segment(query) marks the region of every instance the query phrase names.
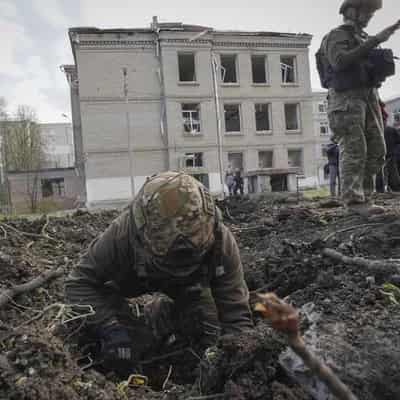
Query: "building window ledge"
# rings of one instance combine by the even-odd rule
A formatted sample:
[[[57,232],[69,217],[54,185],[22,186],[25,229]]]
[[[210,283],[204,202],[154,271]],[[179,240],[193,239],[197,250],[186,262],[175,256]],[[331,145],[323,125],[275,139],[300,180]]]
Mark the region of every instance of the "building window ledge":
[[[269,83],[252,83],[251,86],[256,87],[271,87],[271,84]]]
[[[239,87],[240,85],[240,83],[221,83],[221,86],[224,87]]]
[[[197,132],[192,134],[193,133],[183,132],[183,136],[186,137],[202,137],[205,135],[201,132]]]
[[[302,134],[302,131],[300,130],[286,130],[285,133],[289,135],[294,134]]]
[[[178,81],[178,85],[181,86],[200,86],[200,83],[196,81]]]
[[[293,82],[295,83],[281,83],[281,87],[298,87],[300,86],[298,82]]]

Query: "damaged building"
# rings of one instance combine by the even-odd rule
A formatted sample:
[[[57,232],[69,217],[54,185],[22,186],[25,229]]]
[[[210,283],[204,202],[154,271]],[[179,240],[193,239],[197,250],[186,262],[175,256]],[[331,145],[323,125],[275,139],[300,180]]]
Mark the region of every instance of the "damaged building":
[[[302,174],[316,182],[315,147],[312,112],[313,108],[308,55],[311,35],[294,33],[219,31],[209,27],[176,23],[159,23],[155,17],[149,29],[103,29],[82,27],[69,29],[69,34],[75,65],[62,66],[70,85],[77,169],[82,180],[82,193],[89,206],[123,203],[137,192],[148,176],[163,170],[182,170],[193,174],[216,194],[223,190],[224,174],[229,165],[242,170],[245,178],[245,190],[251,192],[266,190],[294,190],[297,175]]]

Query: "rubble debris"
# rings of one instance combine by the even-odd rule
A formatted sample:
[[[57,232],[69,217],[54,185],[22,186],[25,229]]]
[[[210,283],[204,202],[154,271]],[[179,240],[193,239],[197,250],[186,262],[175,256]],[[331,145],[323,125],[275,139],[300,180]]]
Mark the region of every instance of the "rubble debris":
[[[297,199],[290,195],[275,194],[255,199],[245,197],[229,198],[220,209],[229,216],[225,221],[234,233],[240,247],[245,277],[254,299],[260,291],[272,291],[295,306],[301,313],[300,329],[306,343],[318,357],[323,359],[360,400],[387,400],[400,399],[400,307],[398,301],[399,273],[379,265],[384,264],[395,265],[400,259],[400,224],[398,198],[386,194],[375,201],[386,208],[386,213],[374,220],[348,215],[340,208],[321,208],[318,202]],[[67,337],[61,329],[54,329],[55,320],[60,308],[54,307],[44,312],[51,305],[64,303],[63,293],[64,279],[60,276],[28,292],[19,293],[0,308],[0,398],[45,400],[52,399],[122,399],[117,388],[121,382],[114,376],[101,374],[87,362],[83,365],[77,361],[86,355],[79,352],[72,337]],[[287,342],[255,314],[255,329],[248,334],[235,337],[223,337],[218,347],[218,356],[215,362],[199,368],[194,356],[188,353],[160,359],[146,366],[147,385],[123,387],[127,398],[150,400],[181,400],[191,398],[215,398],[257,400],[312,400],[311,396],[286,368]],[[78,212],[59,217],[1,220],[0,225],[0,293],[33,280],[45,273],[62,269],[67,274],[89,243],[117,217],[118,211]],[[351,259],[358,258],[378,263],[372,269],[346,262],[346,258],[332,258],[322,253],[329,242],[329,249]],[[310,303],[321,317],[313,322],[306,314]],[[329,241],[322,240],[330,235]]]

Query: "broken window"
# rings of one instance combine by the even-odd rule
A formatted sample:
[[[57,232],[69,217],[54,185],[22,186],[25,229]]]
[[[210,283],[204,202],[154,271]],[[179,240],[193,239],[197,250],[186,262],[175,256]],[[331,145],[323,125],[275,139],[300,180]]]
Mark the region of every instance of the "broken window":
[[[294,56],[281,56],[280,59],[281,69],[282,79],[282,83],[295,83],[296,81],[296,77],[297,73],[296,68],[296,57]]]
[[[220,56],[221,64],[221,78],[223,83],[237,83],[236,59],[236,55],[222,55]]]
[[[184,131],[185,133],[196,134],[200,133],[201,129],[200,120],[200,104],[187,103],[189,104],[181,104],[182,110],[182,114]]]
[[[224,105],[225,125],[225,131],[228,132],[240,132],[241,128],[240,119],[240,106],[236,104],[226,104]]]
[[[179,76],[179,81],[182,82],[195,82],[196,80],[195,65],[195,54],[193,53],[182,53],[178,54]]]
[[[65,189],[64,178],[52,178],[48,179],[42,179],[41,183],[42,189],[42,197],[51,197],[55,195],[60,197],[64,197],[65,195]]]
[[[295,103],[291,103],[289,104],[285,104],[285,114],[286,130],[289,131],[297,131],[300,129],[299,108],[299,104]]]
[[[288,150],[288,164],[289,168],[302,168],[303,166],[303,153],[302,149],[290,149],[292,150]]]
[[[258,152],[259,164],[259,168],[273,168],[273,151],[260,151]]]
[[[320,122],[320,135],[323,136],[329,135],[329,127],[328,122]]]
[[[266,103],[261,103],[263,104],[255,104],[255,111],[256,127],[256,131],[258,132],[269,131],[271,130],[270,119],[270,104]]]
[[[230,164],[233,169],[233,170],[240,169],[238,170],[243,170],[243,153],[239,152],[240,153],[228,153],[228,164]]]
[[[318,104],[318,112],[321,113],[326,113],[327,111],[327,104],[326,102],[322,102]]]
[[[185,153],[185,166],[186,168],[190,168],[203,167],[203,153]]]
[[[253,83],[258,84],[262,84],[267,83],[267,76],[266,61],[266,57],[263,55],[254,55],[251,57],[252,67],[252,73]]]

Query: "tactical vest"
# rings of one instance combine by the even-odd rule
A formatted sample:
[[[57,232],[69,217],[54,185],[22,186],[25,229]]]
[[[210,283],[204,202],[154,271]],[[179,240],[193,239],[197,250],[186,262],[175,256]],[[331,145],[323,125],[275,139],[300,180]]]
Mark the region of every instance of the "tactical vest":
[[[395,72],[395,68],[393,52],[389,49],[373,49],[369,52],[368,56],[356,63],[354,63],[344,70],[335,71],[329,63],[326,53],[326,44],[328,35],[323,38],[321,46],[316,55],[316,63],[322,87],[326,89],[332,88],[339,92],[354,89],[379,87],[388,76],[392,76]],[[361,45],[362,41],[352,34],[348,49],[351,50]],[[346,24],[338,28],[348,31],[354,29]]]

